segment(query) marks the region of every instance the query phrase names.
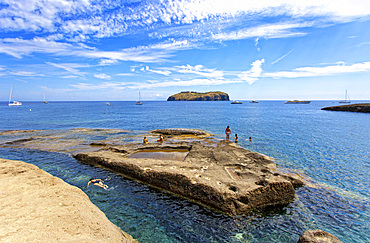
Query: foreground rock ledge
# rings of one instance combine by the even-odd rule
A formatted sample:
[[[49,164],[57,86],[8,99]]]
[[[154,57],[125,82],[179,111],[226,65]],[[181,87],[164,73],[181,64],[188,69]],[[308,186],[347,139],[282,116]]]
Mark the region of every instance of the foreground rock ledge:
[[[176,130],[175,135],[171,135],[171,139],[166,139],[173,141],[162,144],[130,144],[123,146],[113,146],[104,144],[99,151],[75,154],[75,158],[84,163],[104,167],[150,185],[193,200],[198,203],[228,214],[237,215],[248,213],[258,208],[275,205],[284,205],[294,200],[295,192],[295,187],[304,185],[301,181],[290,176],[282,174],[276,170],[276,166],[272,159],[264,155],[252,152],[225,141],[221,141],[213,144],[208,141],[204,144],[204,138],[195,141],[187,142],[181,138],[182,134],[177,134],[181,130]],[[171,134],[168,130],[155,130],[156,133]],[[189,130],[186,130],[185,135],[189,135]],[[179,142],[174,142],[176,135]]]
[[[129,235],[123,232],[106,218],[105,214],[92,204],[86,194],[79,189],[66,183],[62,180],[47,173],[34,165],[19,161],[0,159],[0,219],[2,223],[0,229],[0,241],[11,242],[138,242]]]

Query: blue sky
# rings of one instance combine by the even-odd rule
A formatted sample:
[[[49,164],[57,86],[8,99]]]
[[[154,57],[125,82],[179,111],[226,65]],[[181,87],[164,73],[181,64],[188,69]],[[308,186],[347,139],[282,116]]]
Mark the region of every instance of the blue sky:
[[[228,93],[231,99],[283,100],[294,99],[327,100],[342,100],[346,89],[353,100],[370,100],[370,2],[366,0],[336,0],[289,1],[201,0],[176,1],[162,0],[139,1],[135,0],[58,0],[0,0],[0,100],[7,101],[12,84],[16,100],[43,100],[44,94],[48,100],[99,100],[103,101],[126,100],[137,100],[139,91],[144,100],[165,100],[172,94],[187,90],[196,91],[223,91]]]

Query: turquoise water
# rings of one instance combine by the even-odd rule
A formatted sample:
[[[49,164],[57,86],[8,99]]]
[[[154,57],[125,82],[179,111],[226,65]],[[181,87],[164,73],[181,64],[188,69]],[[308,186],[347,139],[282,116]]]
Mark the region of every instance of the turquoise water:
[[[304,230],[319,228],[335,235],[344,242],[370,242],[370,198],[368,189],[370,184],[370,160],[369,151],[370,139],[369,114],[345,112],[321,111],[322,107],[340,104],[330,101],[314,101],[307,105],[284,104],[283,101],[261,101],[257,105],[245,102],[241,105],[232,105],[228,102],[146,102],[141,106],[136,106],[134,102],[111,102],[111,107],[102,102],[52,102],[48,104],[27,102],[22,107],[8,107],[6,103],[0,103],[0,130],[27,129],[60,129],[80,127],[129,129],[134,133],[138,133],[159,128],[174,128],[178,127],[203,129],[214,134],[219,138],[223,138],[226,126],[230,125],[233,135],[237,133],[239,137],[239,144],[245,148],[274,157],[278,166],[299,172],[313,178],[316,183],[314,187],[305,187],[298,189],[296,200],[288,206],[246,216],[230,217],[216,213],[183,199],[167,194],[104,170],[82,164],[67,155],[63,154],[21,149],[0,148],[0,158],[18,159],[34,164],[71,184],[81,188],[112,222],[141,242],[296,242]],[[106,191],[93,187],[85,188],[87,180],[93,176],[103,178],[111,188]],[[245,139],[252,136],[252,142]]]

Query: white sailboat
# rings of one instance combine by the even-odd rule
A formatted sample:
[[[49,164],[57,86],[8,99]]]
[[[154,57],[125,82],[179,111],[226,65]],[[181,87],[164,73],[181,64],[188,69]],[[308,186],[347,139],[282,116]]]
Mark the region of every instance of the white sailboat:
[[[139,101],[136,102],[136,105],[143,105],[141,98],[141,95],[139,91]]]
[[[8,106],[21,106],[22,104],[22,103],[18,101],[12,100],[13,99],[12,95],[12,91],[13,87],[11,86],[10,96],[9,99]]]
[[[338,102],[341,103],[351,103],[349,96],[347,94],[347,88],[345,94],[345,99]]]
[[[46,102],[45,93],[44,95],[44,99],[43,103],[46,104],[49,102],[47,100]]]

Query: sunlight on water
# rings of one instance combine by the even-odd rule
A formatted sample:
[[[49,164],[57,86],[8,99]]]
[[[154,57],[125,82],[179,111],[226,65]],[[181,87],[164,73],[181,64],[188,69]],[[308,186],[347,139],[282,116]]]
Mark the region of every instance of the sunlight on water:
[[[34,150],[0,148],[0,158],[17,159],[34,164],[71,184],[80,188],[89,196],[90,200],[102,210],[112,222],[141,242],[295,242],[305,230],[318,228],[330,232],[344,242],[367,242],[370,237],[370,200],[368,190],[370,183],[370,156],[369,152],[370,140],[369,114],[320,111],[321,107],[333,105],[331,101],[312,102],[308,105],[285,105],[281,102],[261,102],[257,104],[246,103],[233,107],[227,102],[147,102],[142,106],[135,106],[133,102],[117,102],[107,107],[104,102],[67,102],[49,103],[47,107],[37,103],[25,103],[19,110],[12,109],[0,103],[0,130],[27,129],[61,129],[81,127],[122,129],[128,132],[117,132],[114,142],[118,143],[130,141],[140,142],[129,134],[163,128],[174,128],[178,127],[202,129],[214,134],[215,138],[224,138],[224,130],[229,124],[233,134],[238,133],[240,146],[275,158],[278,165],[304,174],[316,180],[316,185],[299,188],[294,202],[283,208],[276,208],[246,216],[231,217],[216,213],[186,200],[159,191],[105,170],[81,164],[68,155]],[[93,176],[101,178],[109,185],[109,190],[93,187],[86,188],[87,181]],[[91,142],[104,140],[106,136],[98,134],[91,137],[83,137]],[[33,111],[28,111],[32,105]]]

